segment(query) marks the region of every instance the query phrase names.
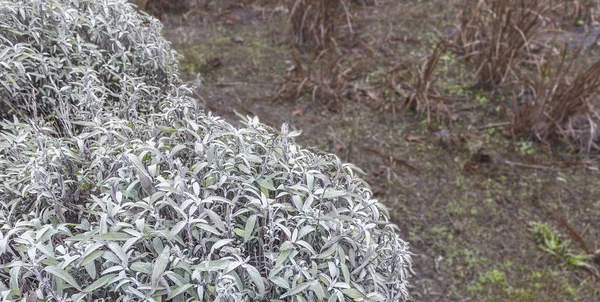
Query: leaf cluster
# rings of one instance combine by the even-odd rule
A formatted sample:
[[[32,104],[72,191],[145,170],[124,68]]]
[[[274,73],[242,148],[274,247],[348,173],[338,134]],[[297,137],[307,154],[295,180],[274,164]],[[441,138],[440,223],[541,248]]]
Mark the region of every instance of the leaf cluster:
[[[0,88],[0,118],[9,118],[16,114],[23,120],[32,119],[39,123],[46,121],[51,122],[62,132],[72,134],[78,130],[71,122],[98,119],[100,115],[112,115],[125,118],[148,112],[153,112],[160,99],[179,83],[177,55],[160,34],[162,26],[159,21],[149,16],[136,13],[135,9],[124,0],[99,1],[79,0],[44,1],[40,0],[0,0]]]

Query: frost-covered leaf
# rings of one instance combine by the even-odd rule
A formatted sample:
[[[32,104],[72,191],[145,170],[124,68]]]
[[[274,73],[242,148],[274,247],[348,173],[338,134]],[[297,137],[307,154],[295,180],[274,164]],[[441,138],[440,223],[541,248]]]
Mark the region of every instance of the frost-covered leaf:
[[[45,266],[44,271],[56,277],[61,279],[74,287],[79,290],[80,290],[80,286],[79,285],[73,276],[65,270],[60,268],[56,266]]]

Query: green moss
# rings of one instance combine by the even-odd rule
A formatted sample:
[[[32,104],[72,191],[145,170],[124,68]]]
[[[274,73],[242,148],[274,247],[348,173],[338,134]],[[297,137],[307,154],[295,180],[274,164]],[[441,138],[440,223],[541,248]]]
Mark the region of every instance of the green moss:
[[[499,288],[503,290],[507,287],[507,280],[504,272],[494,269],[480,274],[478,278],[468,286],[467,290],[471,292],[481,293],[482,292],[490,294],[495,288]]]
[[[194,74],[199,73],[204,75],[208,73],[212,70],[212,66],[208,64],[206,56],[202,50],[202,48],[198,46],[193,46],[188,48],[182,47],[179,48],[179,52],[184,56],[180,60],[180,67],[182,71]]]
[[[513,301],[547,301],[546,298],[552,295],[555,302],[556,301],[580,301],[577,297],[576,289],[570,285],[568,279],[556,272],[547,269],[535,271],[524,277],[519,286],[508,288],[506,292],[508,297]],[[544,296],[540,296],[540,292],[545,293]]]

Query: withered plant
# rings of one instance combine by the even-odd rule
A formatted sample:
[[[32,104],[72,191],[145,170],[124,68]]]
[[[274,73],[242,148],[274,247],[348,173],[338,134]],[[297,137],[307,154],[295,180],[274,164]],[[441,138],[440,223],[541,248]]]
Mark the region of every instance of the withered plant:
[[[409,108],[419,113],[427,115],[428,124],[431,124],[432,115],[435,114],[438,121],[443,114],[450,115],[451,111],[451,105],[444,102],[447,99],[441,96],[434,86],[437,79],[435,72],[439,61],[441,57],[447,50],[447,41],[442,41],[435,46],[430,54],[423,59],[423,63],[414,65],[413,63],[405,64],[396,67],[389,71],[385,81],[388,87],[397,95],[404,100],[402,104],[402,110]],[[405,77],[410,77],[412,81],[405,80]]]
[[[593,103],[593,97],[597,96],[600,91],[600,61],[596,62],[582,72],[572,75],[571,71],[582,49],[580,49],[569,57],[566,47],[557,63],[553,64],[551,59],[541,63],[536,74],[524,80],[526,84],[519,94],[515,93],[514,104],[515,108],[512,121],[514,133],[523,135],[547,143],[562,138],[574,144],[575,149],[587,152],[600,150],[600,137],[597,129],[600,124],[600,116],[597,108]]]
[[[493,88],[503,83],[518,66],[529,57],[529,45],[539,32],[544,22],[542,15],[548,8],[547,4],[541,0],[480,0],[476,1],[469,1],[459,18],[458,32],[456,38],[457,48],[466,58],[474,63],[477,68],[476,77],[477,85],[486,88]]]
[[[548,4],[553,15],[560,20],[571,24],[580,25],[586,25],[592,23],[595,19],[598,12],[598,7],[600,4],[597,0],[548,0]]]
[[[407,99],[407,106],[414,106],[418,113],[426,113],[428,124],[431,123],[432,112],[435,112],[437,118],[439,119],[441,113],[449,113],[448,106],[445,105],[441,99],[438,93],[433,86],[436,80],[435,74],[434,73],[441,56],[446,51],[446,47],[444,43],[439,43],[435,48],[432,53],[428,55],[420,68],[418,68],[416,72],[413,72],[413,78],[415,78],[415,82],[412,88],[413,92]]]
[[[317,99],[327,100],[328,106],[334,103],[341,104],[344,96],[352,89],[351,78],[353,74],[354,66],[359,62],[347,60],[335,47],[330,47],[312,55],[308,58],[303,58],[297,48],[293,48],[291,51],[294,62],[293,70],[286,78],[281,88],[280,88],[272,99],[297,99],[303,94],[310,93],[313,101]],[[307,62],[305,65],[301,62]]]
[[[345,19],[350,24],[350,18],[349,5],[347,0],[286,0],[290,12],[289,17],[289,21],[294,41],[298,45],[305,45],[319,49],[324,49],[330,44],[331,39],[335,37],[336,25],[340,19]]]

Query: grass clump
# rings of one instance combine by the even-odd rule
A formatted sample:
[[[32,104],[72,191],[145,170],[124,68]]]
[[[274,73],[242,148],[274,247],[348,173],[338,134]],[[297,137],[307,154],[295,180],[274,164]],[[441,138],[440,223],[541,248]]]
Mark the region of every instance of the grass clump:
[[[2,76],[20,79],[10,92],[11,102],[26,102],[32,111],[13,109],[11,119],[2,123],[0,135],[0,294],[4,300],[80,301],[106,299],[117,301],[143,300],[148,301],[183,300],[206,301],[406,301],[411,259],[405,242],[400,239],[385,207],[373,198],[371,190],[359,176],[360,169],[340,161],[337,157],[301,148],[293,142],[299,132],[289,131],[285,125],[278,132],[248,117],[240,129],[199,110],[185,87],[174,86],[179,81],[174,54],[158,34],[156,20],[140,16],[122,0],[95,2],[62,0],[52,1],[0,1],[0,28],[6,30],[8,22],[28,20],[28,25],[51,21],[44,16],[61,16],[60,22],[46,28],[43,35],[24,38],[4,48],[10,66],[32,65],[22,71],[17,67]],[[96,11],[107,19],[98,28],[98,39],[86,40],[78,27]],[[79,49],[98,49],[77,63],[77,70],[88,70],[90,75],[54,72],[59,57],[68,72],[78,57],[68,55]],[[28,43],[30,49],[46,49],[40,56],[49,56],[34,68],[29,56],[10,53],[17,43]],[[142,40],[119,41],[121,26],[116,20],[142,20],[128,34]],[[74,37],[63,51],[55,39],[65,33]],[[69,108],[68,113],[45,105],[53,98]],[[29,98],[29,91],[24,86],[56,97]],[[48,114],[36,120],[30,116],[35,110]],[[50,70],[40,82],[36,82],[39,70]],[[84,105],[89,93],[95,93],[91,107]],[[90,78],[92,89],[78,89]],[[154,110],[139,110],[142,100]],[[57,90],[50,86],[60,82],[64,84]],[[138,47],[150,47],[134,54]]]
[[[322,49],[331,44],[331,39],[335,37],[337,20],[345,17],[349,21],[350,17],[348,8],[349,4],[347,0],[287,0],[287,5],[290,12],[289,21],[296,44],[301,45],[307,45],[311,46],[315,49]]]
[[[511,124],[513,134],[550,144],[562,140],[574,145],[573,149],[590,153],[599,150],[598,119],[598,111],[593,102],[599,91],[600,64],[595,63],[578,73],[571,72],[582,64],[583,48],[572,50],[567,46],[560,56],[554,46],[554,39],[546,46],[540,47],[537,41],[552,23],[552,14],[566,3],[538,0],[533,1],[513,0],[483,0],[469,3],[462,12],[455,40],[457,49],[476,66],[476,86],[491,89],[494,93],[504,94],[500,86],[509,82],[515,89]]]
[[[571,71],[575,63],[575,59],[579,56],[579,52],[575,53],[572,59],[567,59],[567,53],[565,49],[558,64],[553,64],[549,61],[540,65],[535,76],[525,79],[526,87],[515,96],[515,113],[512,122],[514,132],[547,143],[560,139],[573,144],[574,149],[589,153],[600,151],[600,136],[597,129],[600,124],[600,116],[596,107],[593,102],[600,91],[600,62],[596,62],[586,69],[573,75]]]
[[[458,47],[467,59],[471,60],[477,68],[476,77],[477,85],[481,87],[493,88],[503,83],[523,61],[529,52],[529,45],[540,31],[544,21],[542,15],[547,8],[544,1],[538,0],[527,1],[523,0],[484,0],[482,1],[470,1],[465,7],[459,20],[457,41]]]
[[[571,250],[569,241],[561,240],[554,232],[548,224],[535,222],[531,224],[530,231],[538,247],[545,252],[558,258],[566,264],[576,267],[583,268],[597,275],[598,273],[596,268],[590,263],[594,256],[580,253],[576,253]]]

